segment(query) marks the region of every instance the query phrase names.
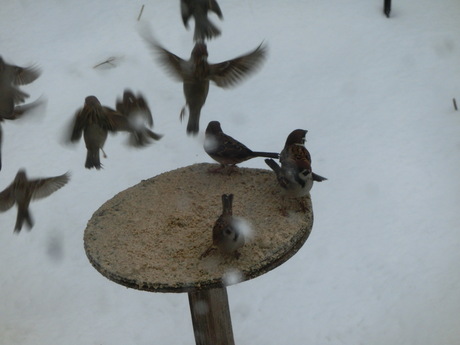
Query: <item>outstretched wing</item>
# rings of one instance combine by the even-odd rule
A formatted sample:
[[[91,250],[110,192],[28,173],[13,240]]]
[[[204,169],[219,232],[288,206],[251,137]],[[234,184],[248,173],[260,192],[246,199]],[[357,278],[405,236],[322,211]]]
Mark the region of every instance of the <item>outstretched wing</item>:
[[[9,209],[14,205],[15,201],[13,190],[13,183],[0,193],[0,212],[3,212]]]
[[[241,56],[234,59],[215,64],[210,64],[210,78],[218,87],[226,88],[234,86],[255,71],[260,67],[267,54],[267,48],[262,42],[256,49],[249,53]]]
[[[44,198],[50,195],[67,184],[70,179],[70,174],[68,172],[62,175],[48,178],[35,179],[29,181],[32,192],[32,199],[39,199]]]

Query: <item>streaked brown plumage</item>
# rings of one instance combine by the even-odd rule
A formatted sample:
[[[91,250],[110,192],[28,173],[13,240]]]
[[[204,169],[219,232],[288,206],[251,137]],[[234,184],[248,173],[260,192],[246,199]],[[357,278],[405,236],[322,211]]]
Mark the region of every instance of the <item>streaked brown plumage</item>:
[[[4,190],[0,194],[0,212],[8,211],[15,203],[18,208],[17,218],[14,232],[18,233],[21,231],[24,221],[25,221],[30,231],[34,224],[33,220],[29,211],[29,205],[31,201],[36,199],[45,198],[65,185],[70,179],[69,173],[54,177],[33,179],[28,179],[25,170],[20,169],[18,172],[13,182]]]
[[[220,19],[224,19],[220,8],[216,0],[181,0],[180,4],[181,6],[181,14],[184,25],[188,30],[188,21],[193,15],[195,23],[194,41],[209,39],[219,36],[221,33],[219,29],[208,19],[208,12],[211,11],[215,13]]]
[[[286,196],[297,198],[303,197],[309,194],[314,181],[320,182],[327,179],[312,172],[311,163],[311,157],[309,152],[304,145],[305,141],[306,130],[298,129],[291,132],[287,139],[284,147],[280,155],[281,167],[273,159],[266,159],[265,162],[275,173],[279,184],[284,191]]]
[[[129,89],[125,89],[123,95],[123,99],[117,99],[116,106],[116,110],[127,117],[130,124],[134,129],[130,135],[130,144],[137,147],[145,146],[151,142],[151,139],[156,140],[160,140],[163,135],[154,132],[145,127],[146,122],[151,129],[153,126],[153,118],[149,107],[145,99],[142,94],[138,93],[137,96]]]
[[[213,64],[208,63],[207,59],[208,55],[206,43],[202,42],[197,42],[192,51],[190,59],[186,61],[165,49],[156,42],[151,35],[146,34],[144,38],[153,50],[157,53],[159,62],[165,67],[176,80],[183,82],[183,89],[186,101],[186,104],[181,112],[180,117],[182,119],[185,113],[185,108],[188,107],[189,111],[189,118],[187,126],[187,134],[197,135],[199,128],[199,121],[201,109],[205,103],[208,94],[210,81],[214,82],[218,87],[227,88],[235,86],[245,78],[258,69],[266,56],[267,50],[266,46],[262,43],[254,50],[236,58],[219,63]]]
[[[210,121],[206,129],[205,136],[204,149],[209,156],[221,164],[220,169],[215,170],[220,170],[228,166],[234,166],[237,164],[255,157],[279,158],[279,154],[277,153],[253,151],[240,142],[223,132],[220,123],[217,121]]]

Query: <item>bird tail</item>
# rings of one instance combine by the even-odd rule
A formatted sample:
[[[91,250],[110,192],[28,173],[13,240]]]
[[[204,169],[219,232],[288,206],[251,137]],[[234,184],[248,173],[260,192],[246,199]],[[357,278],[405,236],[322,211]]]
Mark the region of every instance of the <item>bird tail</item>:
[[[231,215],[232,215],[232,210],[233,194],[223,194],[222,197],[222,202],[223,210],[222,214]]]
[[[195,22],[194,41],[203,41],[206,39],[212,39],[212,38],[220,36],[221,32],[207,17],[205,17],[200,20],[196,20]]]
[[[27,206],[26,208],[20,207],[18,210],[17,218],[15,227],[14,232],[18,234],[21,230],[24,222],[25,220],[29,230],[33,227],[33,221],[31,217],[30,213]]]
[[[279,159],[279,154],[277,153],[264,152],[260,152],[254,151],[256,152],[253,152],[254,157],[263,157],[270,158]]]
[[[94,149],[96,150],[87,150],[87,155],[86,159],[85,166],[87,169],[96,168],[97,170],[101,169],[101,167],[99,149]]]
[[[277,176],[279,176],[281,171],[281,167],[272,159],[265,159],[265,163],[274,171]]]
[[[187,134],[196,136],[198,134],[199,130],[199,129],[200,109],[196,110],[197,109],[190,109],[189,107],[189,117],[187,125]]]

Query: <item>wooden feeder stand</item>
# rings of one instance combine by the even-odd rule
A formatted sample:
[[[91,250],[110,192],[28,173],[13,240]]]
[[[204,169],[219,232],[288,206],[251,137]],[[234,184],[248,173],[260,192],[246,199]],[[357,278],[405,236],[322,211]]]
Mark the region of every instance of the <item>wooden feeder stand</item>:
[[[201,163],[167,172],[142,182],[116,195],[97,210],[89,221],[84,234],[85,251],[92,265],[105,277],[126,287],[153,292],[188,293],[196,344],[203,345],[233,345],[234,341],[226,287],[237,282],[226,280],[229,272],[238,272],[239,282],[257,277],[284,263],[298,251],[308,238],[312,228],[313,216],[310,197],[306,199],[307,211],[302,212],[297,199],[290,200],[292,208],[287,217],[279,210],[287,205],[281,197],[273,172],[267,170],[240,168],[232,175],[209,173],[208,169],[216,165]],[[225,256],[216,251],[201,260],[200,255],[210,246],[213,224],[222,211],[221,195],[225,193],[234,193],[233,214],[249,222],[253,230],[253,238],[240,249],[240,257]]]

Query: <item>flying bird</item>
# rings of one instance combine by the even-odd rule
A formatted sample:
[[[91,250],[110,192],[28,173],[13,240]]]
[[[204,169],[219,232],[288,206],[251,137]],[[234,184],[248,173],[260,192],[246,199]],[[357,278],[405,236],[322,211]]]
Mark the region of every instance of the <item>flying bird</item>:
[[[22,67],[5,63],[2,57],[0,57],[0,171],[2,167],[1,158],[2,132],[1,122],[5,120],[16,120],[44,103],[44,101],[40,99],[26,105],[17,105],[24,102],[30,96],[18,88],[17,85],[23,85],[31,83],[40,76],[41,72],[37,67]]]
[[[18,209],[17,218],[14,232],[18,234],[21,230],[24,222],[25,222],[29,230],[33,227],[34,223],[31,215],[29,211],[29,205],[32,199],[33,200],[44,198],[50,195],[65,185],[70,179],[69,173],[54,177],[33,179],[28,179],[25,170],[22,169],[18,171],[13,182],[4,190],[0,194],[0,212],[8,211],[15,203]]]
[[[205,136],[204,149],[207,154],[221,165],[221,166],[213,171],[218,171],[223,169],[227,166],[235,166],[240,163],[256,157],[279,158],[279,153],[253,151],[237,140],[223,132],[220,123],[217,121],[210,121],[205,132]]]
[[[193,49],[189,60],[184,60],[160,46],[151,35],[143,34],[144,38],[157,55],[158,60],[175,79],[182,82],[186,103],[180,114],[181,121],[185,114],[185,108],[189,108],[189,118],[187,126],[187,134],[196,135],[199,131],[199,121],[201,110],[206,100],[208,94],[210,81],[214,82],[217,86],[224,88],[229,88],[235,86],[260,67],[267,54],[267,47],[262,43],[252,51],[236,58],[219,63],[212,64],[207,61],[208,53],[206,44],[200,41],[196,43]]]
[[[2,168],[2,159],[1,155],[2,143],[3,136],[1,123],[5,120],[16,120],[21,118],[25,115],[33,112],[47,102],[43,99],[39,99],[31,103],[17,106],[13,106],[12,111],[8,110],[7,112],[3,112],[2,104],[0,100],[0,171]]]
[[[130,144],[134,146],[139,147],[147,145],[152,140],[160,140],[163,135],[154,132],[145,127],[146,122],[151,129],[153,126],[153,118],[149,107],[143,95],[138,92],[137,97],[131,90],[127,89],[124,91],[122,99],[117,99],[116,106],[116,110],[127,117],[130,125],[134,130],[130,135]]]
[[[181,0],[180,4],[181,8],[181,14],[184,25],[188,30],[188,21],[193,15],[195,23],[194,41],[209,39],[219,36],[221,33],[219,29],[208,19],[208,12],[211,11],[215,13],[220,19],[223,19],[223,15],[219,6],[216,0]]]

